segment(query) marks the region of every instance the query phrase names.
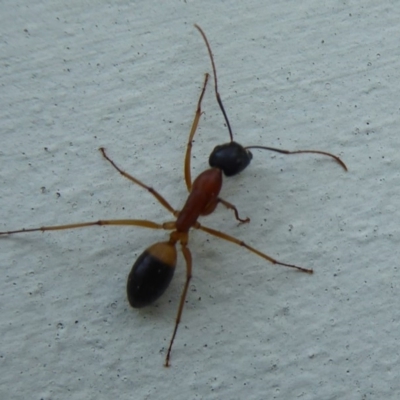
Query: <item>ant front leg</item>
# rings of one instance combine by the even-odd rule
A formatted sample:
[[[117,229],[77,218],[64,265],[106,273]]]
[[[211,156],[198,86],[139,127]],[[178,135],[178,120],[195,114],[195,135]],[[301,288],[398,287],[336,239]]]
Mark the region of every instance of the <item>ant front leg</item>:
[[[241,219],[239,216],[239,214],[237,208],[232,204],[221,198],[218,198],[218,202],[219,202],[225,206],[227,208],[234,211],[235,217],[240,223],[248,223],[250,222],[250,218],[246,217],[245,219]]]
[[[201,213],[202,216],[206,216],[212,214],[215,210],[219,203],[222,203],[225,207],[234,211],[235,217],[240,223],[247,223],[251,221],[248,217],[244,219],[240,218],[239,215],[237,208],[232,204],[223,199],[218,197],[209,202],[206,207],[205,207]]]
[[[192,186],[191,173],[191,152],[193,139],[197,129],[200,118],[202,113],[201,108],[202,99],[203,99],[209,77],[209,73],[206,73],[204,82],[202,90],[199,98],[195,116],[190,132],[186,150],[184,165],[184,173],[186,185],[189,192],[190,192]]]

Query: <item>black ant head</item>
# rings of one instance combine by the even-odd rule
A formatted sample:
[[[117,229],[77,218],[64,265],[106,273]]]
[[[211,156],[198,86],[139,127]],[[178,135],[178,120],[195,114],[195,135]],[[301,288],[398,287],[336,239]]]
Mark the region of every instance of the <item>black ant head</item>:
[[[225,176],[233,176],[241,172],[249,165],[252,158],[252,153],[248,150],[239,144],[233,141],[225,144],[216,146],[212,152],[209,158],[209,165],[212,167],[218,168],[222,170]]]

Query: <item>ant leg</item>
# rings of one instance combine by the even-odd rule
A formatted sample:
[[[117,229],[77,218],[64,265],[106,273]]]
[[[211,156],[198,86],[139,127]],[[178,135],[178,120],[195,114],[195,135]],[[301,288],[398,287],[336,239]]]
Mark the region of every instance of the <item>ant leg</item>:
[[[191,173],[191,152],[193,139],[196,132],[201,114],[202,114],[201,107],[202,100],[205,92],[207,83],[210,75],[206,72],[204,82],[202,90],[199,99],[194,120],[192,124],[191,130],[190,132],[186,150],[184,165],[184,172],[186,185],[189,192],[190,192],[192,186]]]
[[[239,216],[239,214],[237,208],[232,204],[221,198],[218,198],[218,202],[222,203],[225,207],[234,211],[235,216],[236,220],[240,221],[240,223],[246,223],[250,222],[250,218],[246,217],[245,219],[241,219]]]
[[[125,220],[100,220],[92,222],[79,223],[63,225],[53,226],[46,226],[38,228],[24,229],[9,231],[0,232],[0,235],[8,235],[20,233],[27,233],[32,232],[39,231],[46,232],[44,231],[64,230],[95,226],[111,225],[116,226],[136,226],[145,228],[171,230],[175,229],[175,222],[168,222],[161,224],[156,223],[152,221],[146,220],[134,220],[129,219]]]
[[[250,251],[272,263],[275,264],[296,269],[302,272],[312,274],[314,270],[300,267],[295,265],[283,263],[252,247],[248,245],[244,242],[240,240],[225,233],[203,226],[198,223],[193,227],[200,230],[201,230],[209,234],[230,242],[234,243],[240,246],[244,247]]]
[[[337,156],[327,152],[316,150],[302,150],[292,151],[262,146],[248,146],[244,148],[247,149],[260,149],[272,151],[287,155],[307,153],[324,155],[333,158],[347,173],[348,169],[345,163]]]
[[[159,202],[162,206],[163,206],[175,216],[179,215],[178,214],[178,211],[174,210],[172,207],[165,198],[154,189],[153,188],[146,185],[142,182],[119,168],[107,155],[105,151],[105,148],[101,147],[99,149],[106,160],[123,176],[136,184],[149,191]]]
[[[181,243],[181,250],[186,262],[186,279],[183,291],[182,291],[174,329],[170,342],[166,357],[164,366],[169,368],[170,364],[170,357],[173,344],[178,328],[181,318],[189,286],[190,281],[192,276],[192,258],[190,250],[186,247],[186,243]]]

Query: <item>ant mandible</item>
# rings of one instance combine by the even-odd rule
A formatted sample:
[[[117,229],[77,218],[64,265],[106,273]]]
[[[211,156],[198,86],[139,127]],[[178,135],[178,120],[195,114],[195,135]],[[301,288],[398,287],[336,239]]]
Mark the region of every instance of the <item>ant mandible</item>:
[[[192,256],[188,246],[190,228],[201,230],[211,235],[246,248],[251,252],[274,264],[295,269],[299,271],[311,274],[313,270],[281,262],[258,250],[238,239],[225,233],[202,225],[197,221],[199,217],[211,214],[220,203],[233,210],[236,218],[241,222],[248,222],[249,218],[241,219],[235,206],[228,202],[218,197],[222,186],[222,172],[227,176],[235,175],[246,168],[251,159],[251,154],[248,149],[254,146],[244,148],[233,141],[230,126],[217,89],[217,83],[215,67],[210,47],[204,33],[199,26],[195,25],[202,35],[207,45],[213,66],[215,91],[217,99],[228,126],[232,142],[216,147],[210,157],[210,168],[203,172],[192,182],[190,170],[190,164],[192,143],[201,114],[201,105],[209,77],[206,73],[195,116],[190,133],[185,156],[184,169],[185,180],[189,195],[183,207],[180,211],[174,209],[164,197],[154,189],[118,167],[107,154],[104,148],[99,149],[103,157],[124,177],[148,191],[156,198],[158,202],[174,216],[175,220],[162,223],[158,223],[148,220],[127,219],[117,220],[102,220],[87,222],[0,232],[0,235],[73,229],[86,227],[107,225],[116,226],[134,226],[153,229],[171,230],[169,240],[156,243],[147,248],[138,258],[134,264],[127,280],[127,295],[130,305],[135,308],[140,308],[151,304],[163,294],[169,285],[174,274],[177,258],[176,246],[179,241],[186,266],[186,278],[179,304],[174,328],[165,359],[165,367],[170,366],[171,351],[181,318],[189,285],[192,275]],[[323,154],[333,157],[346,169],[344,163],[337,157],[328,153],[308,150],[296,152],[302,153],[307,152]],[[260,147],[261,148],[290,154],[297,153],[276,149]],[[239,157],[235,156],[235,150],[239,148]]]

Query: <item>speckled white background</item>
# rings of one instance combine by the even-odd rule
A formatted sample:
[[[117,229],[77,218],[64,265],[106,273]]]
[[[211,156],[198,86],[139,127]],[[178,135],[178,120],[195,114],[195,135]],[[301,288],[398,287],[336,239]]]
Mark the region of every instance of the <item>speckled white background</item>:
[[[0,26],[0,138],[0,230],[110,218],[147,218],[157,221],[172,219],[149,194],[120,177],[100,156],[97,147],[104,146],[121,167],[158,189],[178,209],[186,197],[182,167],[184,150],[204,73],[211,70],[204,43],[192,23],[200,23],[211,41],[219,74],[220,91],[238,142],[293,149],[316,148],[339,154],[350,168],[347,174],[327,158],[255,152],[252,164],[244,173],[225,182],[222,195],[253,221],[248,225],[238,227],[231,213],[222,208],[201,222],[239,237],[276,258],[315,269],[314,277],[270,265],[245,250],[194,231],[190,238],[195,272],[172,356],[172,368],[162,367],[185,274],[182,259],[170,289],[154,306],[139,311],[129,308],[125,293],[125,279],[136,257],[149,245],[168,236],[164,232],[124,228],[97,228],[0,238],[0,399],[316,399],[399,399],[399,232],[400,158],[399,154],[400,10],[396,1],[229,1],[109,2],[97,1],[37,2],[5,0],[1,3]],[[204,112],[194,149],[194,175],[205,169],[211,148],[229,139],[211,89],[204,99]]]

